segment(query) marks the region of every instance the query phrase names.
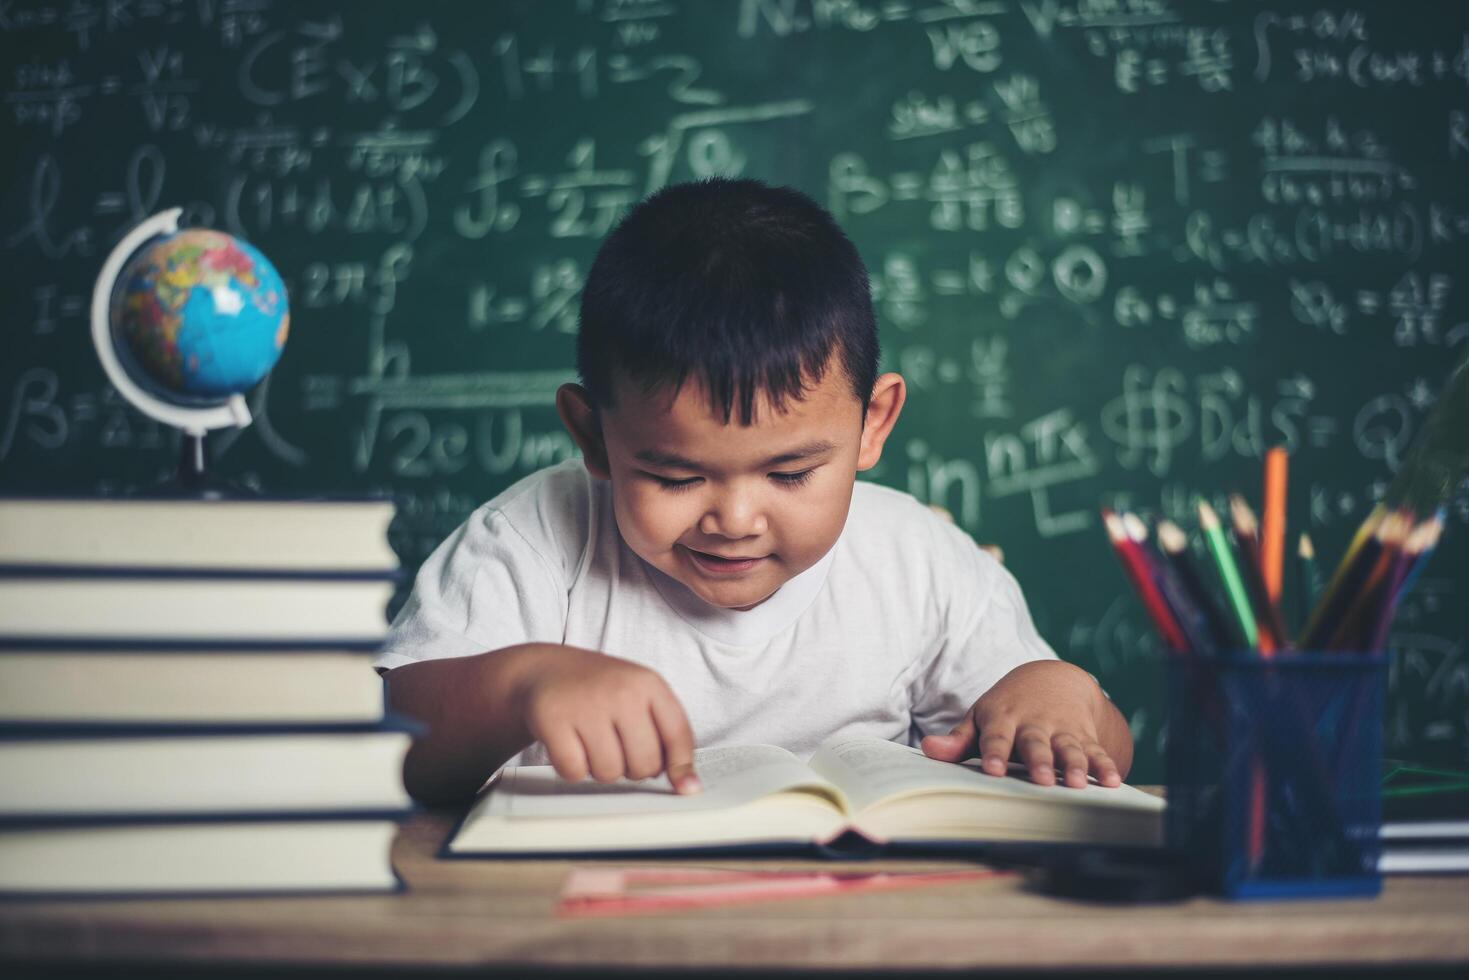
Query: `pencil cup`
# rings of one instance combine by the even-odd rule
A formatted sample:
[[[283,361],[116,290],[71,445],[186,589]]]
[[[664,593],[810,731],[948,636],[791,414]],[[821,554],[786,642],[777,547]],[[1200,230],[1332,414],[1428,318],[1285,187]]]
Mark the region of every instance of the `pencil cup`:
[[[1192,857],[1203,880],[1223,896],[1239,899],[1260,898],[1370,896],[1380,892],[1379,853],[1382,722],[1385,678],[1383,655],[1290,653],[1266,660],[1252,653],[1217,657],[1185,656],[1169,661],[1167,680],[1168,703],[1166,836],[1170,847]]]

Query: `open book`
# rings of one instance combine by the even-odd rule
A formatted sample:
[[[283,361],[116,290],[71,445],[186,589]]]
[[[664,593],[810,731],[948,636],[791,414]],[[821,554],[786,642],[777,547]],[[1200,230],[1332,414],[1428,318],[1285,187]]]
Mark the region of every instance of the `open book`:
[[[1105,788],[1092,783],[1082,789],[1034,784],[1015,766],[1008,777],[995,777],[980,771],[978,761],[957,765],[928,759],[920,750],[873,738],[843,738],[825,742],[806,764],[782,748],[761,745],[702,749],[696,753],[696,767],[705,790],[698,795],[678,796],[664,777],[607,784],[562,781],[549,766],[508,767],[483,792],[443,850],[446,855],[520,856],[559,854],[625,854],[732,848],[810,848],[841,855],[854,840],[862,848],[957,849],[977,843],[1029,841],[1151,846],[1161,842],[1163,801],[1131,787]]]

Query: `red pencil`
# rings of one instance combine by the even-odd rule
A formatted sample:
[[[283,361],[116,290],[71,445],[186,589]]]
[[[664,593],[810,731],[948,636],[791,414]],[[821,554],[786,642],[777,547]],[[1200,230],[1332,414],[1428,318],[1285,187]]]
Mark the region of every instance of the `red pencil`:
[[[1109,509],[1103,507],[1101,511],[1109,538],[1153,625],[1171,651],[1178,653],[1187,652],[1188,646],[1182,629],[1173,617],[1159,589],[1147,556],[1137,544],[1130,539],[1121,518]]]

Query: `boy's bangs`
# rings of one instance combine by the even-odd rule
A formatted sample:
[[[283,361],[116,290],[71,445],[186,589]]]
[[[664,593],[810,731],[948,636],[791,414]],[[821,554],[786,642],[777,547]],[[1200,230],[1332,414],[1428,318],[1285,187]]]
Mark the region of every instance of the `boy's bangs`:
[[[595,403],[613,405],[613,367],[646,391],[679,389],[691,379],[703,388],[713,413],[750,425],[763,398],[776,412],[820,382],[835,359],[864,406],[876,376],[877,342],[868,278],[858,253],[827,213],[801,193],[745,180],[712,180],[700,184],[671,186],[634,209],[603,244],[583,290],[577,366]]]
[[[675,397],[690,380],[701,387],[710,410],[727,424],[737,418],[742,426],[752,425],[762,397],[775,412],[784,412],[788,401],[799,401],[824,378],[834,358],[839,355],[832,332],[791,321],[788,307],[757,324],[741,319],[741,311],[727,310],[719,320],[678,323],[674,329],[645,336],[635,352],[614,351],[613,364],[645,392],[667,391]]]

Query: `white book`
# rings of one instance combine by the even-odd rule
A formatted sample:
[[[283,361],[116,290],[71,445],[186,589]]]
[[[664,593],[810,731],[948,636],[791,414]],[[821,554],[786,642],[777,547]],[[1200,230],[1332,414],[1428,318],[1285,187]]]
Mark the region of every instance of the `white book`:
[[[0,828],[0,893],[29,896],[175,894],[205,894],[390,891],[399,887],[390,862],[390,847],[398,825],[389,819],[218,822],[11,828]]]
[[[172,638],[205,641],[332,641],[350,644],[376,643],[387,633],[386,607],[394,591],[394,582],[382,578],[182,577],[163,575],[96,576],[0,575],[0,635],[14,639],[133,640]]]
[[[1408,874],[1469,873],[1469,846],[1415,849],[1386,848],[1378,858],[1378,872],[1389,875]]]
[[[0,740],[0,819],[89,818],[330,813],[402,811],[412,804],[402,784],[402,764],[412,736],[404,731],[377,727],[358,730],[221,733],[211,731],[149,735],[24,736]]]
[[[1451,819],[1406,821],[1401,820],[1385,821],[1380,827],[1380,836],[1384,841],[1447,840],[1461,840],[1469,843],[1469,819]]]
[[[395,510],[391,500],[363,499],[326,500],[240,499],[214,500],[139,498],[60,498],[0,497],[0,565],[52,568],[64,567],[305,571],[316,573],[366,572],[391,573],[400,565],[385,536]]]
[[[47,648],[33,645],[0,648],[0,724],[188,725],[193,724],[338,724],[377,721],[384,711],[382,680],[371,667],[372,649],[188,647],[170,649],[158,646],[129,649],[112,646]]]
[[[1130,786],[1108,788],[1092,783],[1081,789],[1031,783],[1016,766],[1010,775],[996,778],[981,771],[977,762],[954,764],[930,759],[914,748],[872,738],[848,738],[824,743],[807,763],[774,745],[698,749],[695,762],[704,792],[687,796],[675,795],[665,777],[638,781],[568,783],[547,766],[507,767],[482,794],[445,848],[451,854],[514,855],[669,851],[758,845],[826,847],[847,833],[856,834],[877,846],[916,842],[933,845],[1007,841],[1079,842],[1150,846],[1161,842],[1163,801]]]

